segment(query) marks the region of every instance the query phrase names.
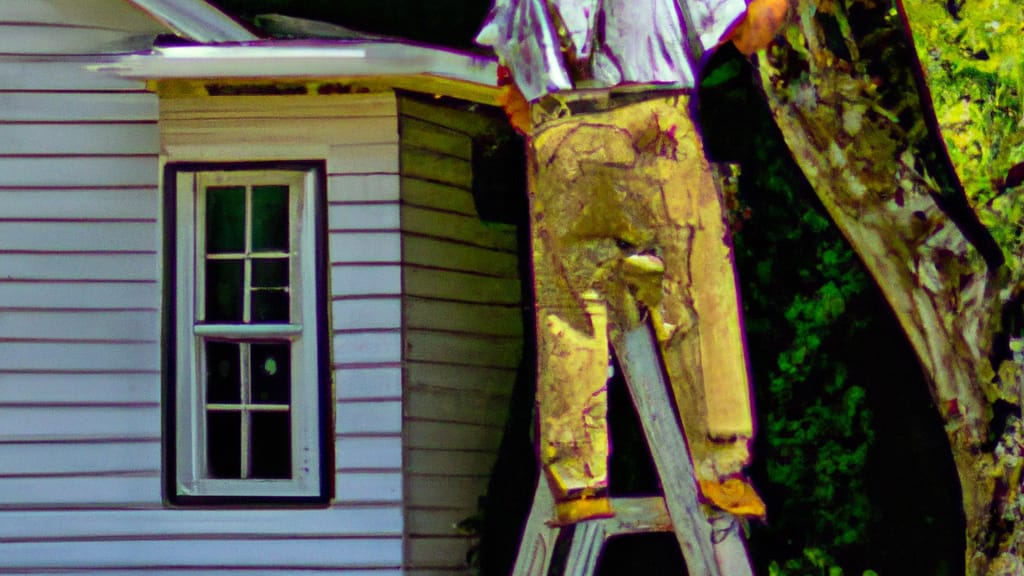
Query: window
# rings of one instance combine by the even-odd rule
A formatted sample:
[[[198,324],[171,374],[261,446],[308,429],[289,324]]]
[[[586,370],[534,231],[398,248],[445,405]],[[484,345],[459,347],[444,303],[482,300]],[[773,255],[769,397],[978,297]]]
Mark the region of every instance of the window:
[[[326,358],[324,276],[321,242],[322,218],[322,170],[317,165],[169,166],[167,174],[169,239],[168,302],[173,313],[167,389],[168,498],[175,504],[231,502],[237,499],[298,502],[325,502],[329,496],[330,389]]]

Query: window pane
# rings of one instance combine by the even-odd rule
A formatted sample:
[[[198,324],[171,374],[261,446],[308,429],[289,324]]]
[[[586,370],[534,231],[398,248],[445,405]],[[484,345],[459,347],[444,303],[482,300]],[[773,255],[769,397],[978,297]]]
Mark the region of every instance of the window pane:
[[[252,412],[251,421],[252,442],[251,477],[256,478],[291,478],[291,443],[290,414],[286,412]]]
[[[254,186],[252,190],[253,213],[252,220],[252,251],[289,251],[289,207],[288,202],[289,190],[287,186],[273,185],[275,186]]]
[[[290,404],[290,343],[285,343],[251,344],[251,402],[258,404]]]
[[[281,288],[289,286],[289,259],[285,257],[283,258],[254,258],[252,261],[252,283],[254,287],[270,287]]]
[[[237,404],[241,402],[240,357],[239,344],[227,342],[207,341],[206,346],[207,390],[207,403],[219,404]]]
[[[245,188],[238,186],[232,187],[209,187],[206,191],[206,219],[207,253],[244,252],[245,220]]]
[[[241,414],[237,412],[225,412],[207,411],[207,445],[208,467],[210,476],[214,478],[241,478]]]
[[[251,314],[251,321],[262,323],[287,323],[289,319],[289,293],[284,289],[257,289],[252,291]]]
[[[224,321],[241,322],[243,318],[243,287],[244,263],[240,260],[208,260],[206,264],[206,282],[205,291],[206,305],[205,310],[207,322],[220,322]]]

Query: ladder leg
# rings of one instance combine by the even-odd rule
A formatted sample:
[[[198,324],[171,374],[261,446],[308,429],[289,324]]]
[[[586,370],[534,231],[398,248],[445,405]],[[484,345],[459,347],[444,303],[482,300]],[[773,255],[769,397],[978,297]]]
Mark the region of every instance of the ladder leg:
[[[553,517],[554,501],[545,477],[541,476],[538,481],[533,502],[521,542],[513,572],[513,576],[546,576],[551,562],[555,542],[558,536],[559,531],[558,527],[551,527],[546,523]]]
[[[704,512],[699,500],[696,476],[683,433],[673,410],[658,344],[649,326],[645,324],[623,335],[616,349],[665,494],[666,503],[690,576],[747,576],[753,574],[737,529],[726,528],[719,534],[713,535],[712,526]],[[727,567],[719,563],[719,556],[729,560]],[[721,540],[716,547],[714,540]]]
[[[576,524],[575,529],[564,576],[594,576],[601,551],[606,537],[605,522],[597,519]]]

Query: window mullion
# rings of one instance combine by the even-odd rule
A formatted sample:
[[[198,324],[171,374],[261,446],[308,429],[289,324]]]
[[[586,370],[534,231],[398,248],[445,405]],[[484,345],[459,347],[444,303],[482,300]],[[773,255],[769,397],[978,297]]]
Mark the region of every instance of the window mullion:
[[[250,421],[251,385],[251,356],[249,343],[241,343],[239,347],[241,355],[241,408],[240,412],[241,428],[241,478],[246,479],[250,477],[251,470]]]
[[[243,292],[242,296],[243,300],[243,323],[249,324],[251,320],[251,311],[252,255],[253,207],[252,186],[246,186],[245,191],[245,218],[244,249],[245,253],[243,262],[244,266]]]

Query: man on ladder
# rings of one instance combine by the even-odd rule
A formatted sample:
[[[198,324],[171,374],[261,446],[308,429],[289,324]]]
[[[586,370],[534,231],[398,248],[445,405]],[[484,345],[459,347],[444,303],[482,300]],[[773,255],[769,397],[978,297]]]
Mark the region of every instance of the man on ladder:
[[[665,505],[692,575],[740,576],[751,571],[735,526],[716,537],[697,501],[697,485],[706,501],[729,513],[763,516],[763,505],[742,475],[754,430],[732,255],[720,194],[690,109],[697,68],[706,51],[729,39],[748,55],[768,43],[786,15],[786,0],[690,0],[497,0],[477,41],[493,46],[507,72],[504,105],[514,126],[529,137],[528,169],[538,334],[538,406],[539,452],[545,478],[534,506],[550,529],[584,522],[593,527],[618,512],[608,495],[607,363],[612,347],[619,353],[666,494]],[[526,558],[533,544],[524,540],[516,572],[535,574],[524,566],[547,566]],[[674,403],[684,430],[677,429]]]

